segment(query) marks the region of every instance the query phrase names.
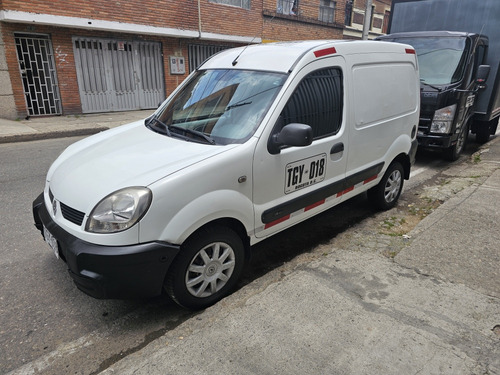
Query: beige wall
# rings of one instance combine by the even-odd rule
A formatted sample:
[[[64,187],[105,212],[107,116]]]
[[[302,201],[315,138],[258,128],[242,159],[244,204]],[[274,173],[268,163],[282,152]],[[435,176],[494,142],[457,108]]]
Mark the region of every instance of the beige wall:
[[[6,60],[5,53],[5,45],[3,41],[2,30],[2,25],[0,22],[0,117],[10,119],[16,119],[17,114],[11,82]]]

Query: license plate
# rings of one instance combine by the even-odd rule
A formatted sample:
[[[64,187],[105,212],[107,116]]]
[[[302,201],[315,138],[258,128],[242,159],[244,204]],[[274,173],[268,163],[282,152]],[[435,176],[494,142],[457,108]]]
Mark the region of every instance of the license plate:
[[[287,164],[285,171],[285,194],[287,194],[302,189],[315,184],[324,180],[325,178],[327,166],[327,159],[326,154],[321,154],[316,156]]]
[[[46,229],[48,228],[43,227],[44,236],[45,240],[47,243],[52,249],[53,250],[56,257],[58,259],[60,258],[59,254],[59,250],[57,241],[53,235]]]

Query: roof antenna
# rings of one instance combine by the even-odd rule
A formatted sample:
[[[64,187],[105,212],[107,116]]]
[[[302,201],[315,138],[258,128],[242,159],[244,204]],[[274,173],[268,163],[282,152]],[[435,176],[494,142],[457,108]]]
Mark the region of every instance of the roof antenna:
[[[235,66],[238,62],[239,57],[240,57],[249,45],[256,39],[257,35],[255,35],[252,39],[238,55],[233,61],[232,64],[232,66]],[[271,19],[270,21],[273,21],[276,16],[276,13]]]
[[[253,41],[254,41],[256,37],[255,35],[252,39],[244,48],[236,57],[232,62],[232,66],[234,66],[236,65],[238,61],[237,61],[242,54]]]

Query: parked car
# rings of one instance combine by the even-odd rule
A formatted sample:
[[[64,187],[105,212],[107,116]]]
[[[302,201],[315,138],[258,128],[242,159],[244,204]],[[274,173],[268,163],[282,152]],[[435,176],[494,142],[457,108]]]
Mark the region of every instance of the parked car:
[[[411,46],[395,43],[367,41],[303,41],[249,46],[223,51],[202,64],[149,118],[94,135],[69,146],[52,165],[48,172],[44,192],[33,202],[34,222],[56,255],[65,261],[78,288],[96,298],[154,297],[165,291],[179,304],[194,309],[207,307],[230,293],[240,276],[252,245],[365,191],[373,202],[382,209],[391,209],[397,202],[415,156],[419,106],[419,78],[415,51]]]

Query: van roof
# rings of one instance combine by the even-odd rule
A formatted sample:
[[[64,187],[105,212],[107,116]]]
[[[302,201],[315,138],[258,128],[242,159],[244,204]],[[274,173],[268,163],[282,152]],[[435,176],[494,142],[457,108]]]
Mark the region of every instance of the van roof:
[[[315,59],[336,54],[340,55],[344,55],[364,53],[377,53],[386,52],[399,53],[403,54],[408,52],[412,47],[395,43],[375,41],[331,40],[310,40],[308,41],[299,41],[268,43],[252,45],[225,50],[211,57],[200,66],[199,69],[233,69],[260,70],[280,72],[290,72],[297,63],[302,60],[311,61]]]

